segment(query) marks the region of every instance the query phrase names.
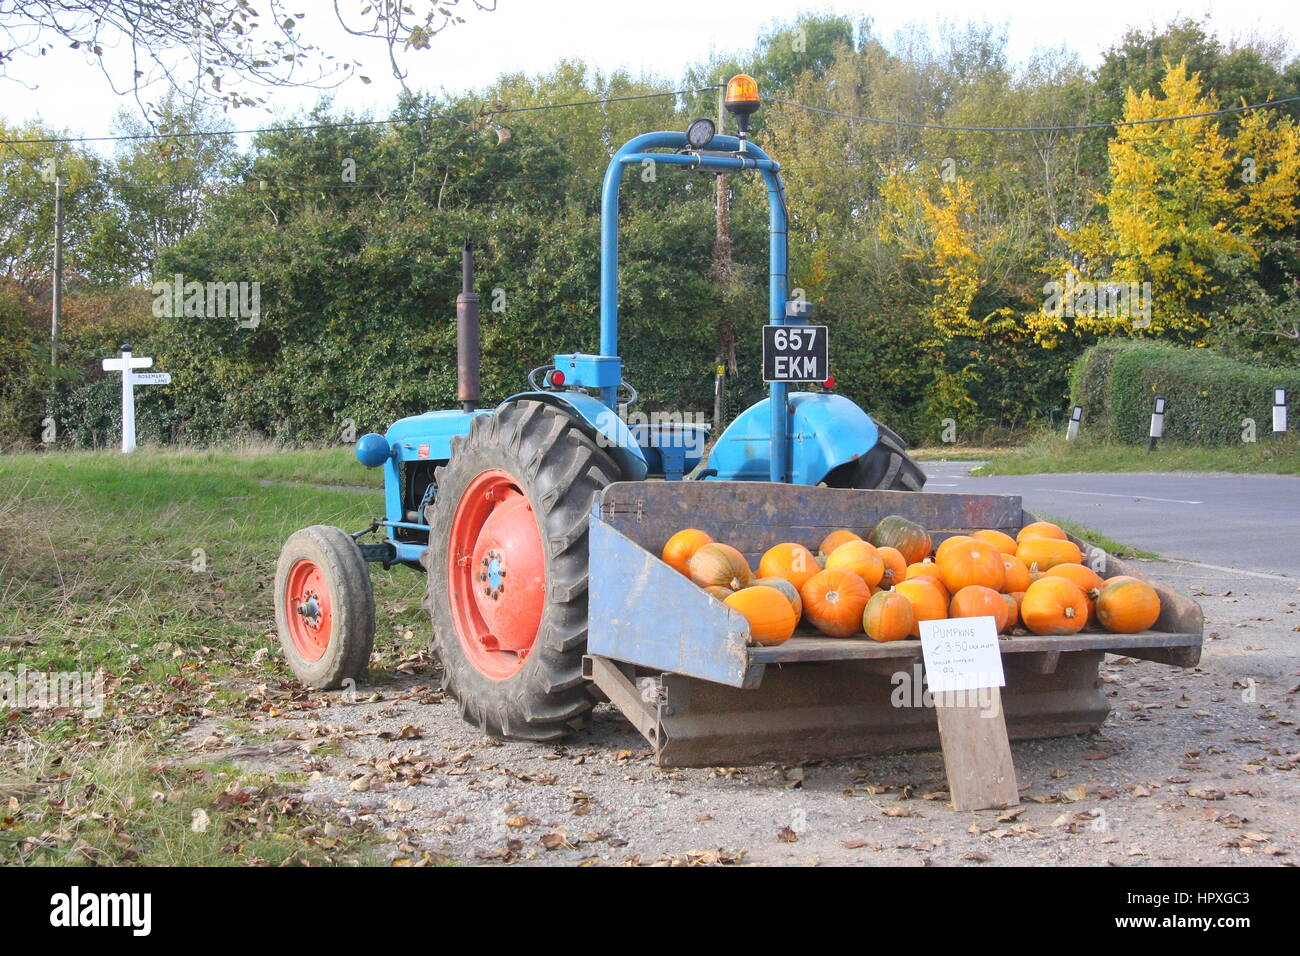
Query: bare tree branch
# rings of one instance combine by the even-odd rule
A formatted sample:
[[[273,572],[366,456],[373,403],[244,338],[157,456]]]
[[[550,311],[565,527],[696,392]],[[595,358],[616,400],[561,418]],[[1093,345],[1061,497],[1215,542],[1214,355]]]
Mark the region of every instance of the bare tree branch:
[[[333,88],[355,77],[369,84],[357,59],[341,59],[303,36],[302,26],[308,15],[293,8],[309,6],[284,0],[0,0],[0,77],[23,81],[22,59],[43,57],[64,43],[98,65],[115,94],[133,96],[143,106],[145,92],[158,85],[181,93],[199,91],[204,98],[220,102],[224,107],[264,105],[266,98],[257,91],[285,87]],[[408,71],[401,66],[400,54],[429,49],[431,38],[465,19],[457,13],[463,0],[333,0],[333,13],[348,35],[385,42],[392,74],[404,86]],[[113,51],[129,48],[129,72],[113,65]],[[497,0],[468,0],[478,12],[494,12]]]

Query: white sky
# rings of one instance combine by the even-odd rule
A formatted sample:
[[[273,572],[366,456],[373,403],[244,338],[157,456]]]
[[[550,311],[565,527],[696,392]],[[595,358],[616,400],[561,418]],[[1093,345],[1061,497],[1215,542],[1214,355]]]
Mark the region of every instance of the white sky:
[[[1021,61],[1038,48],[1070,46],[1088,66],[1130,26],[1162,25],[1177,15],[1210,16],[1209,27],[1225,39],[1256,35],[1287,38],[1294,45],[1300,18],[1295,0],[1090,0],[1081,4],[1053,3],[1049,0],[917,0],[911,3],[802,2],[785,0],[499,0],[496,13],[474,12],[470,0],[461,0],[468,21],[435,37],[430,50],[407,55],[412,88],[456,91],[483,86],[504,71],[545,72],[563,57],[580,59],[605,71],[621,68],[679,79],[688,64],[706,58],[711,51],[728,52],[751,48],[762,26],[776,20],[791,20],[800,9],[873,16],[875,34],[888,38],[909,22],[935,30],[940,24],[984,20],[1007,28],[1010,58]],[[38,60],[19,57],[10,71],[21,71],[27,83],[0,80],[0,115],[10,123],[35,118],[78,135],[108,135],[115,113],[133,101],[113,95],[100,71],[66,49]],[[367,87],[356,81],[334,94],[336,104],[384,115],[392,105],[398,87],[388,74],[383,44],[352,40],[351,55],[362,60],[374,82]],[[301,0],[297,8],[308,13],[308,35],[318,42],[345,37],[333,24],[332,4],[317,0]],[[270,97],[277,112],[289,112],[316,102],[317,92],[276,90]],[[231,115],[237,126],[261,126],[272,117],[264,110],[246,109]]]

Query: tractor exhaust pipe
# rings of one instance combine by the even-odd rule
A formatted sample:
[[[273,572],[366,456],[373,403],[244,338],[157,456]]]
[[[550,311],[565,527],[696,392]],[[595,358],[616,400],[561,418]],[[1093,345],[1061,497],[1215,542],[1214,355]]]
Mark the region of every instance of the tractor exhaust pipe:
[[[480,401],[480,340],[479,297],[474,291],[474,274],[472,244],[466,239],[462,251],[462,289],[456,299],[457,329],[458,397],[466,414],[475,411]]]

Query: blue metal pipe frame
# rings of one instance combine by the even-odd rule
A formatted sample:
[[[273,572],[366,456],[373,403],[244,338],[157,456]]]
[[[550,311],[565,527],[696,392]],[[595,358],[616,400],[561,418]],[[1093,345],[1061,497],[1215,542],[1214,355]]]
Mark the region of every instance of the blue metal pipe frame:
[[[688,144],[684,132],[660,131],[633,137],[618,150],[607,167],[603,185],[601,217],[600,346],[601,356],[618,356],[618,197],[624,167],[648,162],[729,171],[759,170],[767,186],[769,206],[769,324],[785,325],[788,290],[788,225],[778,164],[752,143],[732,136],[716,135],[704,149],[737,154],[728,157],[693,153],[649,153],[651,149],[684,149]],[[789,416],[786,383],[770,384],[771,430],[770,481],[790,482]],[[601,388],[601,402],[617,411],[616,388]]]

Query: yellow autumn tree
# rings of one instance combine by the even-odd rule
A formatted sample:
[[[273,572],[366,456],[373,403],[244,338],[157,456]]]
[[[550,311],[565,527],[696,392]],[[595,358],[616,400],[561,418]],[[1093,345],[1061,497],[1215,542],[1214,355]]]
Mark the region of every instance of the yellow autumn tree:
[[[959,176],[945,182],[937,172],[919,169],[886,174],[881,187],[881,213],[877,229],[880,240],[898,245],[901,256],[919,265],[923,282],[932,292],[927,314],[937,341],[962,335],[981,338],[1010,329],[1015,319],[1005,309],[978,316],[971,309],[982,283],[981,268],[985,258],[978,248],[982,242],[996,241],[991,236],[981,236],[977,227],[977,206],[971,182]]]
[[[987,312],[975,309],[975,301],[986,278],[981,274],[987,258],[981,248],[999,242],[1000,228],[979,228],[977,203],[971,181],[959,176],[945,179],[939,171],[922,168],[885,173],[881,188],[881,210],[877,226],[878,240],[896,247],[900,256],[916,268],[915,280],[931,295],[925,314],[928,334],[923,346],[934,377],[922,397],[922,418],[930,427],[948,419],[966,428],[977,419],[979,410],[969,391],[981,378],[978,367],[971,362],[954,369],[943,358],[948,341],[962,336],[981,340],[1015,333],[1016,319],[1014,311],[1006,307]]]
[[[1197,333],[1211,325],[1208,305],[1235,277],[1251,270],[1259,260],[1253,240],[1262,230],[1288,228],[1300,215],[1300,136],[1294,123],[1261,111],[1246,116],[1232,139],[1223,132],[1221,117],[1209,116],[1159,123],[1167,117],[1207,113],[1218,108],[1214,96],[1202,93],[1200,79],[1182,63],[1167,67],[1159,94],[1128,90],[1123,120],[1139,124],[1120,127],[1108,147],[1109,186],[1098,198],[1106,216],[1064,235],[1073,255],[1055,269],[1061,277],[1044,288],[1046,304],[1028,320],[1038,340],[1049,346],[1072,324],[1083,331],[1124,334]]]

